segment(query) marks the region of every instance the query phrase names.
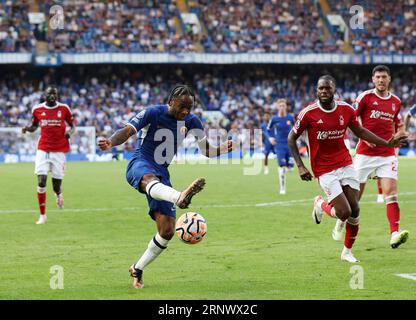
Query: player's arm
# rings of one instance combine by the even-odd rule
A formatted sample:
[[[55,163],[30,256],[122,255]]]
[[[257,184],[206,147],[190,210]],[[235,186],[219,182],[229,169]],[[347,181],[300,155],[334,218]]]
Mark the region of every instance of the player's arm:
[[[129,138],[137,133],[143,128],[148,125],[151,124],[157,115],[157,111],[151,108],[143,110],[130,119],[124,128],[118,130],[108,139],[103,137],[98,140],[98,145],[100,149],[104,151],[116,146],[120,145],[127,141]]]
[[[98,143],[99,148],[103,151],[109,150],[113,147],[120,145],[127,141],[130,137],[137,133],[136,132],[135,128],[130,125],[127,125],[123,128],[118,130],[109,138],[99,138]]]
[[[198,144],[202,154],[209,158],[218,157],[219,155],[231,152],[233,147],[233,143],[232,140],[228,140],[224,143],[219,145],[220,146],[212,146],[208,141],[206,137],[205,137],[199,141]]]
[[[305,166],[299,152],[296,141],[299,137],[301,133],[295,133],[294,129],[292,129],[289,134],[288,137],[288,145],[295,162],[298,168],[299,174],[302,180],[309,181],[311,181],[313,176]]]
[[[70,126],[70,129],[65,133],[65,137],[68,139],[75,133],[76,129],[75,125],[72,123],[68,126]]]
[[[360,125],[356,126],[351,126],[349,127],[354,134],[359,138],[379,146],[394,147],[398,147],[400,146],[402,141],[406,139],[407,139],[407,134],[403,131],[399,131],[388,141],[387,141],[368,130]]]
[[[276,143],[276,140],[274,136],[273,135],[273,128],[276,122],[275,118],[273,117],[269,122],[267,126],[263,132],[267,140],[273,145],[277,144]]]
[[[210,158],[217,157],[222,154],[228,153],[232,151],[233,143],[230,139],[218,146],[214,146],[209,143],[202,124],[201,120],[196,117],[194,117],[189,124],[189,131],[188,133],[192,135],[197,139],[197,143],[200,150],[203,155]]]
[[[26,126],[22,128],[22,133],[25,134],[26,132],[30,132],[31,133],[37,130],[38,126],[38,122],[36,118],[34,117],[32,117],[32,122],[30,126]]]
[[[69,139],[75,132],[76,130],[76,128],[74,124],[74,119],[72,113],[68,106],[68,110],[66,113],[65,120],[69,126],[71,128],[65,132],[65,138]]]

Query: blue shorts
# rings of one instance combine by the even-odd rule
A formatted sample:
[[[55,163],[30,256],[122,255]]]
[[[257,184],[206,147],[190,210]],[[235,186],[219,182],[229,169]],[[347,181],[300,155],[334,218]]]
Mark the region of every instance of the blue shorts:
[[[172,187],[170,180],[170,176],[167,168],[156,164],[146,160],[140,159],[135,158],[130,161],[127,167],[126,174],[126,178],[129,184],[134,188],[141,193],[145,193],[140,190],[140,182],[142,178],[145,174],[153,174],[157,176],[163,184]],[[160,212],[160,213],[171,217],[176,218],[176,207],[173,203],[166,201],[159,201],[152,198],[146,194],[147,199],[149,208],[149,212],[148,213],[153,220],[155,220],[154,215],[155,212]]]
[[[264,148],[263,152],[267,157],[271,152],[275,154],[276,154],[275,148],[276,147],[271,144],[272,143],[265,142],[264,144]]]
[[[278,166],[281,167],[286,167],[290,168],[293,167],[294,163],[291,153],[288,146],[287,145],[285,146],[277,146],[276,149],[276,153],[278,161]]]

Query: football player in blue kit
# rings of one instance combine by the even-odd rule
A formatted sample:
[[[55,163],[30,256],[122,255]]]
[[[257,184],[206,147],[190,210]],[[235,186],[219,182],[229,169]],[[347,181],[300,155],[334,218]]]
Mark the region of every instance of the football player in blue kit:
[[[271,152],[275,154],[275,149],[273,145],[269,142],[270,133],[267,127],[270,121],[271,117],[271,116],[270,112],[266,111],[265,110],[263,117],[263,121],[261,125],[262,135],[263,149],[264,147],[263,152],[265,156],[264,161],[264,174],[269,174],[268,161],[268,157]]]
[[[416,118],[416,104],[414,104],[409,110],[406,115],[405,118],[405,131],[406,129],[406,132],[410,125],[410,121],[412,117]]]
[[[285,99],[278,99],[277,102],[278,115],[273,117],[270,122],[267,128],[271,133],[269,140],[271,144],[275,147],[276,154],[278,161],[278,172],[280,188],[280,194],[286,194],[286,173],[289,169],[293,168],[293,159],[290,151],[288,145],[288,137],[289,133],[293,126],[295,122],[293,115],[289,114],[287,110],[287,104]]]
[[[131,136],[138,134],[139,144],[132,158],[128,164],[126,172],[126,177],[129,184],[138,191],[146,195],[149,207],[149,214],[156,223],[157,233],[150,241],[146,250],[137,262],[130,267],[130,274],[133,278],[133,288],[143,288],[143,271],[145,267],[159,256],[167,246],[175,232],[176,206],[182,209],[187,208],[191,202],[192,197],[203,189],[205,182],[205,178],[199,178],[194,181],[182,192],[175,190],[171,185],[168,167],[182,142],[188,133],[194,135],[198,142],[201,153],[208,157],[216,157],[232,150],[232,141],[228,141],[217,147],[210,145],[204,132],[202,122],[191,111],[195,104],[195,96],[193,90],[188,85],[178,85],[172,89],[166,105],[149,106],[131,119],[124,128],[118,130],[109,138],[99,138],[98,145],[102,151],[108,150],[127,141]]]

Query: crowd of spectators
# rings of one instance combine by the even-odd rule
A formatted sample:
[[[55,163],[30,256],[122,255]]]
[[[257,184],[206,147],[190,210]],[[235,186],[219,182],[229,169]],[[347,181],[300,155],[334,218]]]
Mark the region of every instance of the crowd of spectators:
[[[58,4],[63,8],[64,28],[50,28],[50,21],[56,14],[50,14],[50,8],[58,3],[44,0],[31,1],[25,0],[20,1],[0,0],[0,52],[31,52],[35,50],[37,40],[46,41],[49,52],[81,53],[92,52],[169,52],[173,53],[198,51],[227,53],[244,52],[264,52],[343,53],[345,48],[343,37],[325,27],[326,20],[319,1],[313,0],[294,1],[284,0],[187,0],[190,10],[197,14],[202,26],[200,36],[187,31],[176,2],[171,0],[145,0],[110,1],[62,0]],[[370,1],[362,0],[352,1],[346,0],[340,1],[328,0],[332,14],[340,14],[348,26],[352,16],[350,9],[352,5],[362,5],[364,15],[363,28],[351,27],[349,41],[354,52],[359,53],[398,53],[407,54],[416,53],[416,0],[385,1],[379,0]],[[43,25],[30,24],[28,14],[33,3],[37,3],[38,11],[45,13],[46,20]]]
[[[176,32],[174,18],[178,16],[177,9],[174,1],[167,0],[147,1],[130,0],[126,1],[72,1],[66,0],[60,4],[64,10],[65,26],[63,30],[58,30],[48,33],[47,40],[50,51],[75,53],[96,52],[185,52],[194,51],[193,40]],[[47,13],[50,2],[40,7]]]
[[[323,52],[340,53],[342,42],[336,40],[329,35],[325,37],[323,26],[323,22],[318,13],[318,2],[311,0],[299,1],[255,0],[226,0],[216,1],[214,6],[210,0],[198,0],[193,2],[196,8],[200,8],[201,16],[208,31],[208,35],[202,40],[206,52],[257,52],[261,53],[278,52]]]
[[[91,67],[64,68],[58,73],[55,68],[44,72],[37,69],[22,69],[10,68],[4,78],[0,80],[0,126],[16,126],[21,127],[28,124],[31,118],[31,108],[43,99],[43,92],[48,84],[57,84],[60,95],[60,101],[69,105],[72,109],[77,126],[94,126],[98,135],[108,135],[124,125],[131,117],[149,105],[165,102],[172,86],[179,83],[188,83],[196,89],[198,102],[194,112],[203,119],[205,128],[221,128],[228,132],[246,129],[251,132],[260,127],[264,110],[276,112],[275,101],[279,98],[286,98],[291,112],[296,114],[306,105],[315,99],[315,86],[317,78],[324,73],[331,73],[338,81],[337,97],[351,103],[359,93],[371,87],[371,68],[365,69],[361,67],[317,67],[311,72],[311,68],[290,66],[262,66],[242,67],[220,66],[216,68],[201,66],[144,66],[140,67],[108,66]],[[392,90],[402,99],[403,113],[416,102],[416,75],[408,68],[398,67],[392,70],[393,76]],[[216,121],[205,111],[215,111],[222,116]],[[134,145],[127,145],[126,149],[132,149]]]
[[[362,25],[352,28],[351,43],[354,52],[367,54],[371,53],[380,54],[416,54],[416,0],[389,1],[375,0],[357,0],[353,2],[349,0],[328,0],[333,13],[340,14],[348,25],[353,15],[359,14],[358,10],[351,14],[350,9],[353,5],[359,5],[363,9],[364,19]],[[358,20],[354,19],[355,23]]]
[[[0,52],[31,52],[34,47],[35,41],[32,31],[32,27],[29,22],[28,16],[29,8],[28,1],[16,1],[0,0]]]

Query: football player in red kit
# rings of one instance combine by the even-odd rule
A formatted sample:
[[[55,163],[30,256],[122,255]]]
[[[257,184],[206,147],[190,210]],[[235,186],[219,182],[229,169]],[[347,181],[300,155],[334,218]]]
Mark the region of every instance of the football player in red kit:
[[[53,187],[56,197],[57,206],[62,209],[64,202],[61,187],[65,169],[66,159],[65,153],[69,152],[69,136],[75,132],[75,128],[71,111],[68,105],[58,102],[58,91],[56,87],[49,86],[45,91],[45,102],[34,106],[32,110],[32,125],[22,128],[22,133],[33,132],[40,126],[41,130],[40,137],[38,143],[35,161],[35,173],[38,178],[37,194],[40,212],[40,217],[36,224],[44,224],[46,221],[46,185],[48,172],[52,172],[52,181]],[[66,123],[70,126],[70,130],[66,131]]]
[[[296,142],[300,135],[305,132],[309,150],[311,166],[313,173],[327,197],[327,202],[320,195],[315,198],[312,215],[317,225],[321,222],[325,211],[330,216],[346,222],[346,232],[344,246],[341,255],[341,260],[353,263],[359,262],[352,253],[351,249],[357,236],[359,227],[359,183],[357,173],[352,164],[353,162],[349,152],[344,142],[345,133],[348,128],[358,137],[375,144],[387,147],[393,147],[400,144],[400,141],[406,137],[396,136],[386,141],[361,126],[355,114],[354,107],[342,101],[335,101],[334,96],[336,89],[335,79],[331,76],[326,75],[319,78],[317,86],[317,94],[318,100],[304,108],[299,114],[296,122],[289,136],[289,146],[299,170],[299,174],[302,180],[308,181],[312,180],[312,175],[303,163],[298,150]]]
[[[372,172],[378,177],[384,197],[386,205],[386,213],[390,228],[390,247],[396,248],[407,241],[410,232],[406,230],[399,230],[400,212],[398,201],[398,191],[397,187],[398,173],[398,159],[394,149],[383,146],[366,143],[360,139],[357,145],[356,152],[354,159],[354,166],[357,171],[360,184],[360,199],[364,191],[367,180]],[[390,70],[387,66],[379,65],[372,70],[372,80],[375,88],[364,92],[358,96],[355,102],[356,115],[361,119],[362,126],[374,133],[387,140],[397,132],[400,134],[405,134],[405,128],[400,114],[401,100],[389,91],[389,87],[391,80]],[[338,221],[333,231],[333,235],[339,234],[342,230],[342,224]]]

